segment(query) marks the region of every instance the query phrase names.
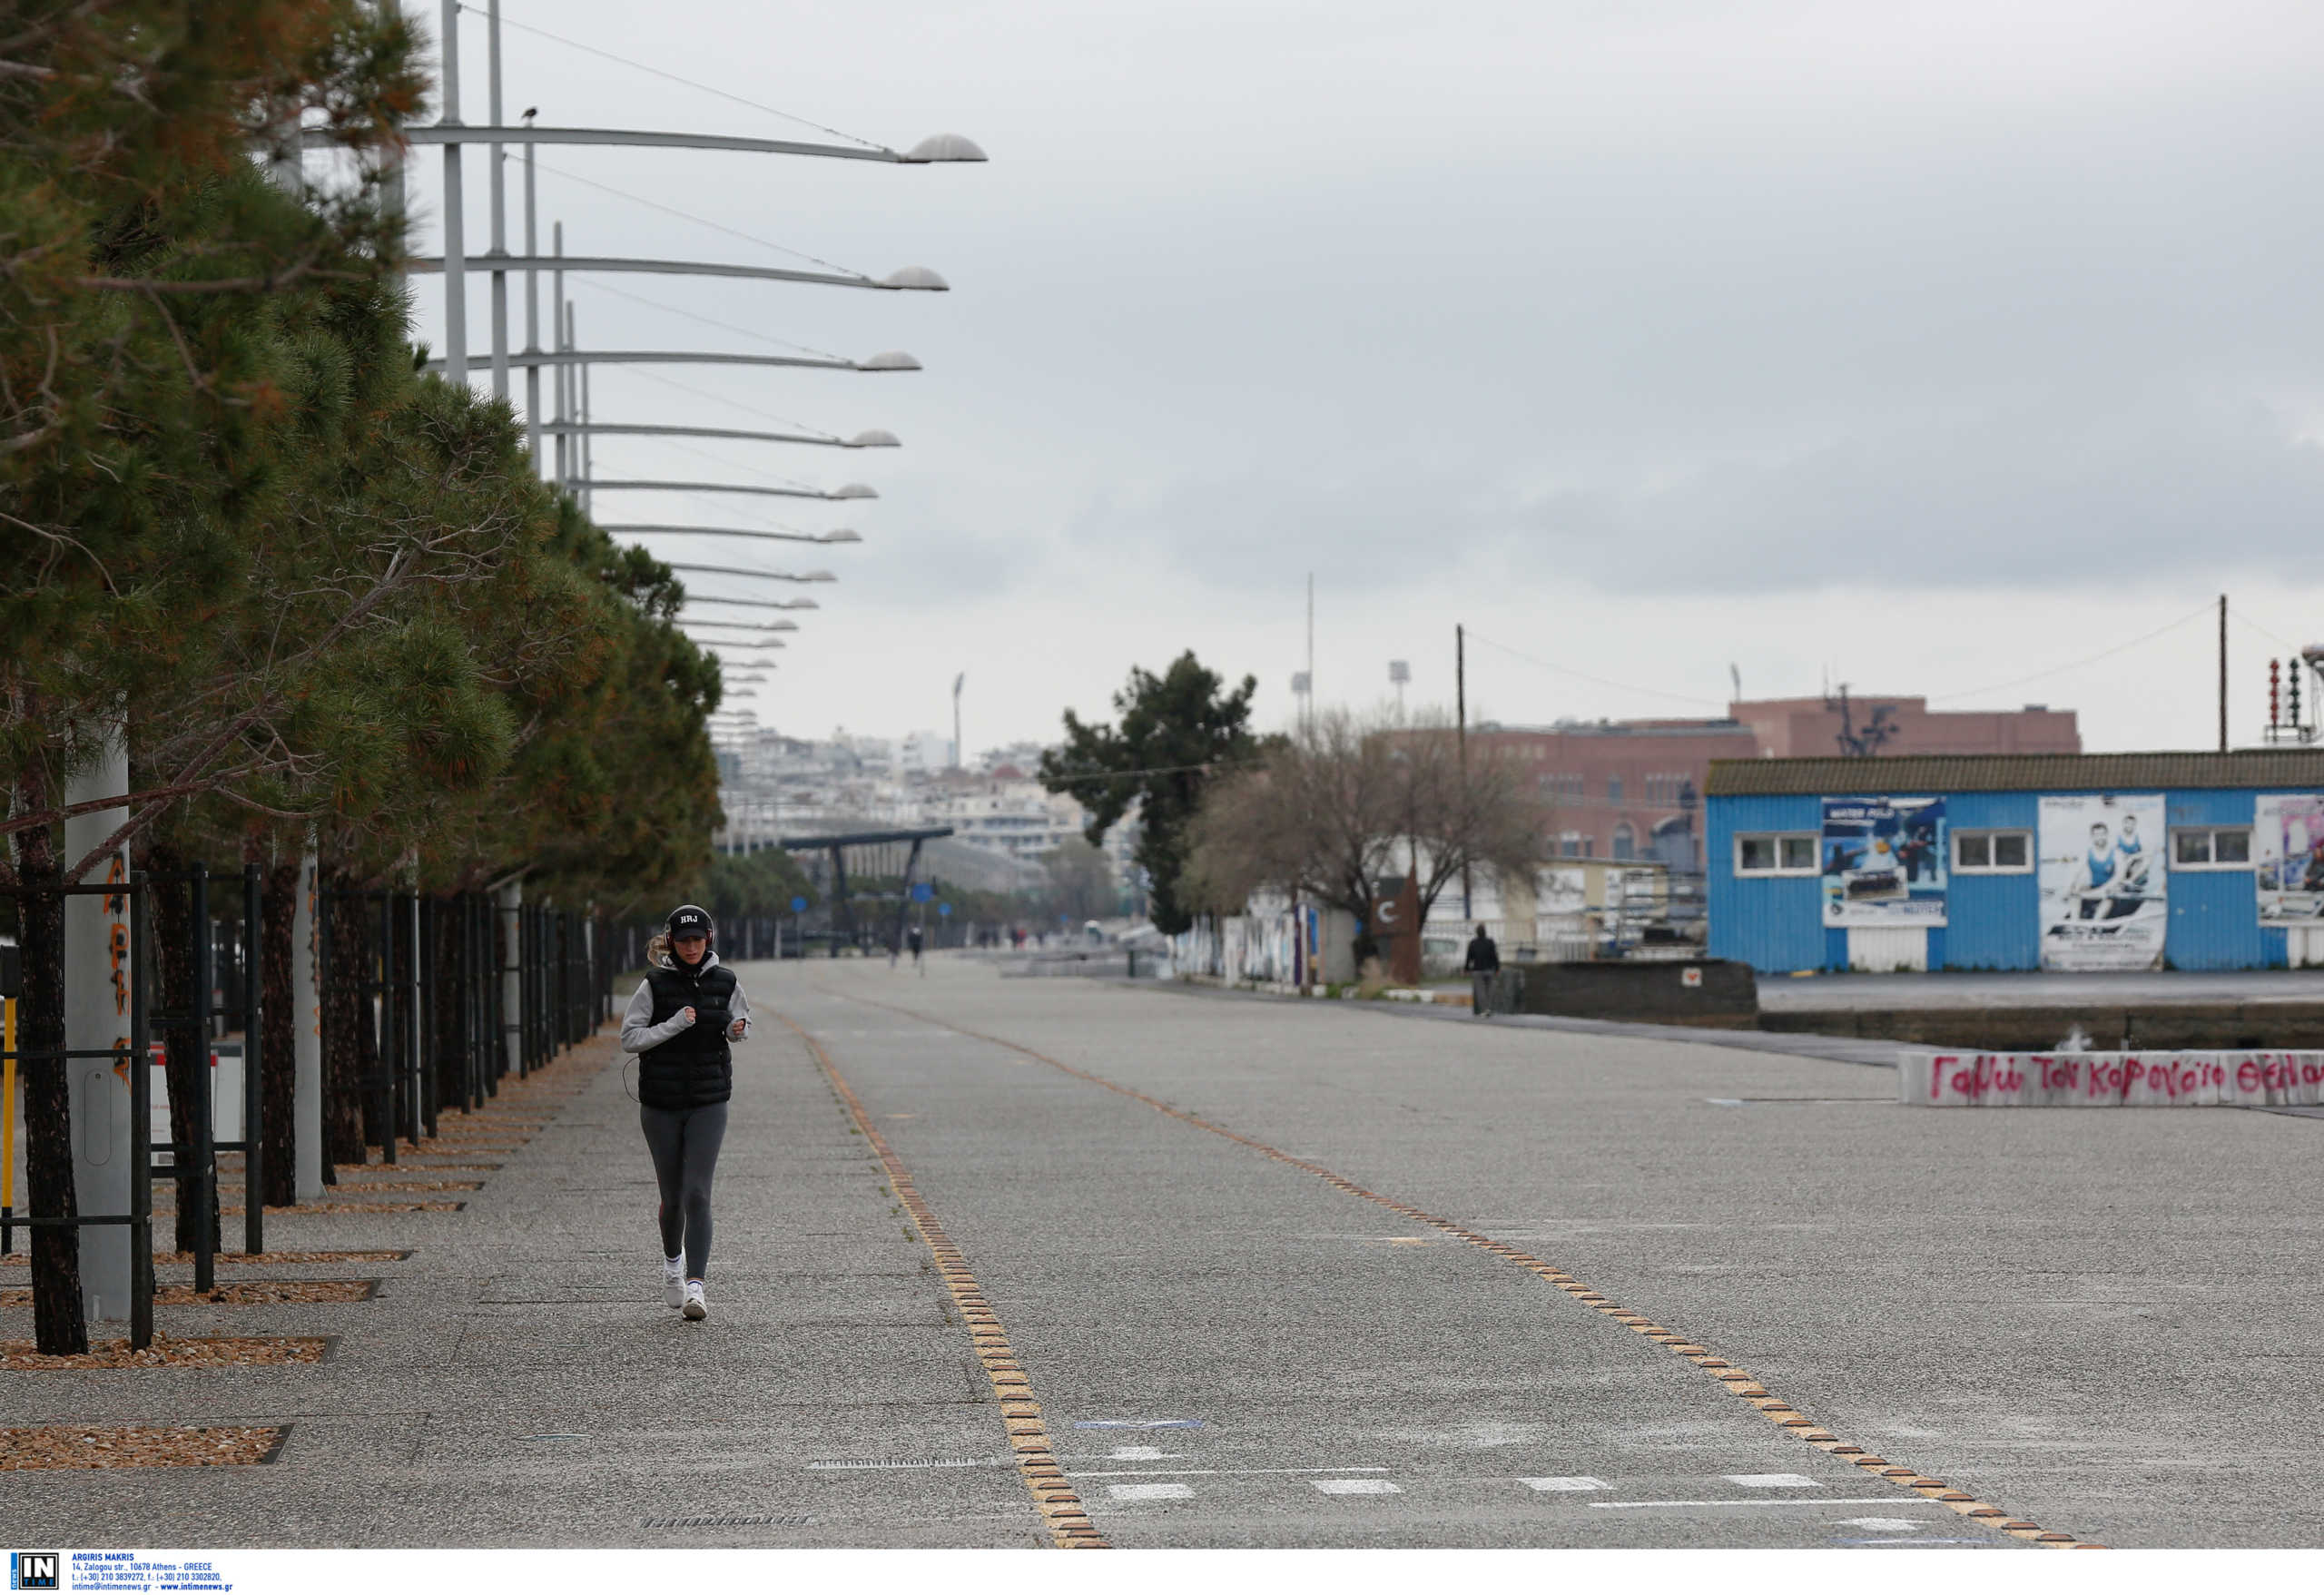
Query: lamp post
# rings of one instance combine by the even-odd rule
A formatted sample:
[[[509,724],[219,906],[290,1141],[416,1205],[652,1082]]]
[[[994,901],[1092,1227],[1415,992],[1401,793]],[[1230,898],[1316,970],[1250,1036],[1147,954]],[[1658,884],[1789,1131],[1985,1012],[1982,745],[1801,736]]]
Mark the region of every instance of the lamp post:
[[[671,563],[668,568],[681,573],[728,575],[798,583],[834,583],[838,578],[829,571],[817,571],[800,574],[693,564]]]
[[[600,529],[610,535],[648,536],[655,535],[690,535],[830,545],[855,544],[862,541],[861,535],[846,527],[817,534],[716,527],[685,525],[645,524],[601,524]]]
[[[675,480],[587,478],[580,486],[605,490],[651,490],[689,492],[714,492],[833,501],[877,499],[878,491],[866,485],[852,482],[833,489]]]
[[[686,606],[704,604],[782,610],[818,610],[820,606],[812,598],[775,600],[736,598],[688,593],[684,600]]]
[[[589,423],[586,428],[576,422],[557,421],[543,428],[560,436],[574,434],[699,438],[803,444],[852,449],[901,447],[901,440],[891,432],[881,429],[866,430],[848,438],[828,434],[791,433],[723,428],[615,423]]]
[[[482,127],[464,124],[459,117],[459,0],[441,0],[439,40],[444,106],[437,124],[404,129],[405,138],[414,145],[440,144],[444,150],[445,251],[440,266],[446,276],[446,376],[465,384],[468,364],[465,295],[468,262],[465,242],[461,153],[466,143],[484,143],[494,155],[497,200],[497,158],[502,145],[519,143],[530,153],[539,144],[666,148],[816,157],[907,165],[985,162],[987,156],[971,140],[938,133],[902,152],[881,145],[853,146],[698,133],[598,128],[540,128],[528,119],[520,127],[502,124],[498,3],[487,5],[490,123]],[[941,279],[918,269],[929,281],[848,281],[850,285],[940,290]],[[495,274],[505,296],[505,239],[495,232]],[[505,374],[495,358],[496,391],[505,394]],[[505,298],[503,318],[497,350],[505,346]],[[891,276],[913,276],[914,268]]]
[[[885,351],[860,360],[815,357],[685,350],[581,350],[574,340],[566,350],[527,352],[511,357],[511,365],[568,368],[583,370],[595,364],[694,364],[753,366],[838,370],[868,373],[919,370],[923,368],[914,357],[901,351]],[[451,375],[449,354],[444,359],[427,361],[421,369]],[[566,311],[569,329],[573,323],[570,305]],[[585,437],[591,428],[586,424],[578,429]],[[586,418],[586,389],[583,404]]]

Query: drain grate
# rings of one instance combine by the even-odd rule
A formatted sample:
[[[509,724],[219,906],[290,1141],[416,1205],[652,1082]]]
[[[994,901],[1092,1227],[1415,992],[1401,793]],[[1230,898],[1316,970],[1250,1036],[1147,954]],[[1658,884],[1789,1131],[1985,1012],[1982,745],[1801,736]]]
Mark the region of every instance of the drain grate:
[[[804,1527],[813,1521],[809,1516],[755,1513],[703,1513],[699,1514],[648,1516],[643,1520],[643,1527],[649,1529],[718,1528],[754,1526]]]

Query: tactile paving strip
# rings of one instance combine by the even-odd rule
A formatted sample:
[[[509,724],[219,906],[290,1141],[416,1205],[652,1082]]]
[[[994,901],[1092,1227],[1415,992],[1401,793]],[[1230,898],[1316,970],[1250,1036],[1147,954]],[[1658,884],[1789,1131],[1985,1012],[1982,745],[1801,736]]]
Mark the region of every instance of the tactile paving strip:
[[[1009,1343],[1000,1322],[959,1248],[953,1245],[822,1043],[787,1016],[775,1015],[802,1039],[857,1127],[878,1157],[894,1194],[930,1249],[940,1274],[968,1327],[975,1354],[994,1389],[1015,1461],[1054,1543],[1060,1548],[1108,1548],[1061,1469],[1029,1377]]]

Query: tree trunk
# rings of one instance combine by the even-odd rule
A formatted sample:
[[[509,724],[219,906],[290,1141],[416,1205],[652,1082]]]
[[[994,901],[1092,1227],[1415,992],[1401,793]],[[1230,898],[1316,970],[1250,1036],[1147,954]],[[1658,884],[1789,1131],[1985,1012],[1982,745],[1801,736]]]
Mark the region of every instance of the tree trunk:
[[[217,1193],[213,1183],[206,1201],[199,1198],[201,1171],[192,1154],[196,1133],[196,1093],[211,1089],[210,1037],[189,1023],[172,1022],[162,1026],[171,1140],[188,1155],[173,1157],[176,1190],[175,1250],[192,1253],[202,1246],[202,1223],[208,1221],[210,1246],[214,1250],[219,1237]],[[210,926],[193,923],[191,882],[165,881],[153,885],[151,919],[159,1008],[170,1015],[187,1016],[195,1011],[198,963],[196,939],[209,935]],[[186,870],[190,862],[171,845],[157,842],[148,852],[144,867],[156,873]]]
[[[365,1097],[369,1080],[366,1059],[376,1049],[370,1001],[361,988],[368,970],[369,927],[361,901],[348,895],[351,884],[343,871],[334,871],[325,877],[323,899],[329,918],[329,961],[324,985],[325,1181],[336,1184],[335,1167],[366,1163]]]
[[[296,858],[269,870],[262,881],[261,970],[264,1021],[261,1061],[261,1136],[264,1150],[264,1203],[271,1206],[290,1206],[297,1201],[295,1097],[297,1029],[300,1016],[293,993],[293,930],[302,872]]]
[[[72,1216],[77,1213],[72,1157],[68,1061],[52,1056],[22,1063],[29,1210],[34,1215]],[[19,1048],[27,1052],[59,1052],[64,1048],[64,899],[54,896],[21,899],[22,989]],[[29,1242],[36,1348],[43,1354],[79,1354],[88,1351],[76,1228],[57,1226],[31,1226]],[[62,868],[53,831],[44,826],[18,832],[18,883],[30,888],[58,885]],[[17,778],[21,802],[37,810],[53,801],[38,761],[29,761]]]

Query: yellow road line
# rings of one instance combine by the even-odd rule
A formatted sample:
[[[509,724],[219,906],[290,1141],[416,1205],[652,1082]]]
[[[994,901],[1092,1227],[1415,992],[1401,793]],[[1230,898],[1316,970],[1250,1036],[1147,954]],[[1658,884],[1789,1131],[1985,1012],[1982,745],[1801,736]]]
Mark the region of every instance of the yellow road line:
[[[993,1387],[1016,1464],[1055,1544],[1061,1548],[1108,1548],[1060,1467],[1029,1377],[1009,1343],[1000,1322],[959,1248],[953,1245],[912,1182],[911,1177],[875,1127],[870,1116],[820,1041],[785,1014],[774,1015],[801,1039],[857,1127],[877,1155],[894,1194],[918,1230],[969,1330],[973,1349]]]
[[[1770,1393],[1758,1379],[1712,1354],[1702,1344],[1622,1305],[1546,1261],[1437,1215],[1368,1189],[1321,1166],[1023,1045],[895,1005],[851,993],[831,992],[833,996],[882,1009],[1016,1052],[1320,1178],[1333,1187],[1421,1223],[1531,1272],[1578,1302],[1689,1360],[1799,1440],[2014,1538],[2047,1548],[2100,1549],[2103,1546],[2024,1520],[1946,1484],[1847,1442]]]

